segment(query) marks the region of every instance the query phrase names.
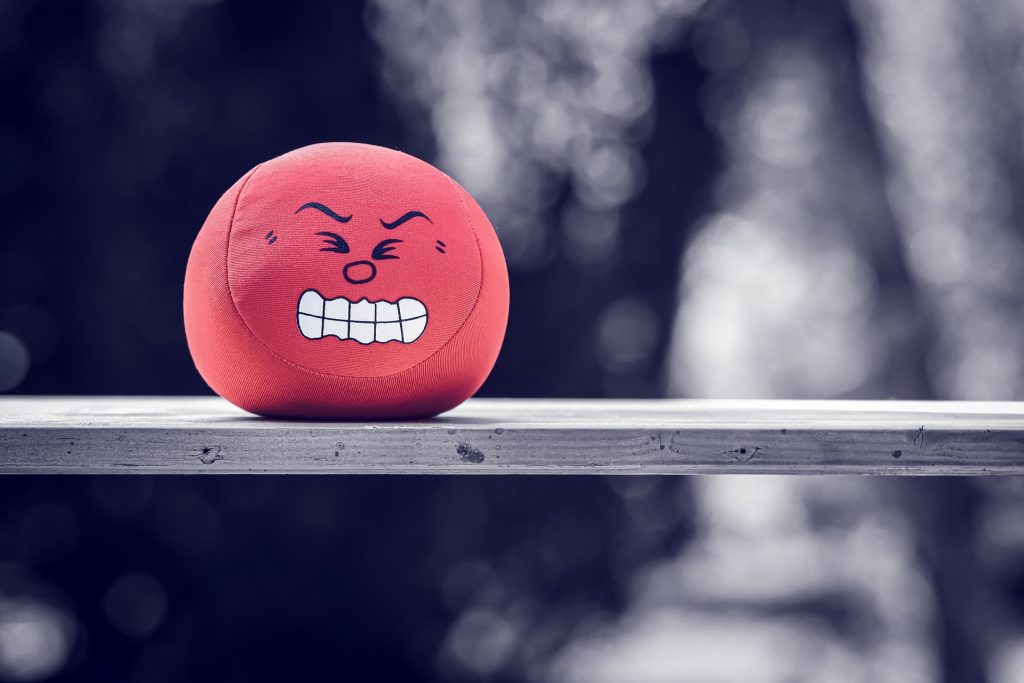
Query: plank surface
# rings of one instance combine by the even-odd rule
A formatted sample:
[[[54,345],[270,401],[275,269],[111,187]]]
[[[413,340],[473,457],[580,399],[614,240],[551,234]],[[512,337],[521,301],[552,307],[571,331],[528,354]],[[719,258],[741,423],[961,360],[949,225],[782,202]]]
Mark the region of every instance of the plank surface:
[[[218,398],[196,397],[68,398],[0,397],[0,473],[106,474],[111,473],[487,473],[613,474],[618,473],[737,473],[1000,474],[1024,473],[1024,403],[669,400],[616,401],[475,399],[433,420],[377,423],[289,422],[253,417]]]

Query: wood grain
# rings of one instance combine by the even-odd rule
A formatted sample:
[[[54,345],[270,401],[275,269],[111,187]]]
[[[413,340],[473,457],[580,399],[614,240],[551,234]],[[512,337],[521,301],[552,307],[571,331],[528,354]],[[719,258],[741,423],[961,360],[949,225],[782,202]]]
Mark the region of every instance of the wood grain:
[[[694,474],[698,473],[877,474],[1024,474],[1024,403],[670,400],[519,400],[475,399],[433,420],[377,423],[287,422],[254,417],[217,398],[196,397],[68,398],[0,397],[0,474],[220,473],[401,474]]]

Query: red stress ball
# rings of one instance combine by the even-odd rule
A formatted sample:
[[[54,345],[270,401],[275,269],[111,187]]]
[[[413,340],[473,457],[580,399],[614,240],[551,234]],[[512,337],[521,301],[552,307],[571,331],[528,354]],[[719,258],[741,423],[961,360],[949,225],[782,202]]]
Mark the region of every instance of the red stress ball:
[[[290,418],[359,419],[426,417],[448,410],[475,393],[489,374],[498,355],[506,327],[509,298],[507,269],[496,234],[482,210],[463,188],[431,165],[398,151],[363,144],[329,143],[301,148],[256,166],[218,200],[198,235],[189,258],[184,287],[184,317],[188,343],[197,369],[212,389],[239,407],[257,414]]]

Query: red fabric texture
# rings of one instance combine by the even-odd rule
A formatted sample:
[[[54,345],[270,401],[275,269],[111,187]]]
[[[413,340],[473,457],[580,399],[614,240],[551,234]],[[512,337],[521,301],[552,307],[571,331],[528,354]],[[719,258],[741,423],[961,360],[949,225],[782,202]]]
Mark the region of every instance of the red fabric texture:
[[[267,416],[320,419],[393,419],[431,416],[452,408],[477,391],[493,367],[504,336],[508,312],[509,290],[505,261],[495,232],[481,209],[464,189],[431,165],[395,150],[353,143],[326,143],[298,149],[257,166],[235,183],[215,205],[197,237],[189,259],[184,286],[184,315],[187,338],[196,368],[214,391],[245,410]],[[362,343],[345,335],[310,338],[298,326],[304,320],[345,330],[399,329],[399,322],[378,328],[375,323],[357,323],[354,306],[347,323],[303,317],[298,302],[308,289],[327,300],[356,302],[384,321],[411,297],[426,307],[426,326],[414,341],[393,340]],[[407,320],[401,334],[413,336]]]

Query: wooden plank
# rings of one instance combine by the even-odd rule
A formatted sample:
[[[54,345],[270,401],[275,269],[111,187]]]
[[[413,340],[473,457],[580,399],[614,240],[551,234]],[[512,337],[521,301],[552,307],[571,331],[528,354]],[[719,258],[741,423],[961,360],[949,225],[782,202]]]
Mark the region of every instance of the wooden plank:
[[[254,417],[214,397],[50,398],[0,397],[0,473],[238,473],[611,474],[776,473],[799,474],[1024,474],[1024,403],[670,400],[516,400],[474,399],[435,420],[375,423],[287,422]]]

